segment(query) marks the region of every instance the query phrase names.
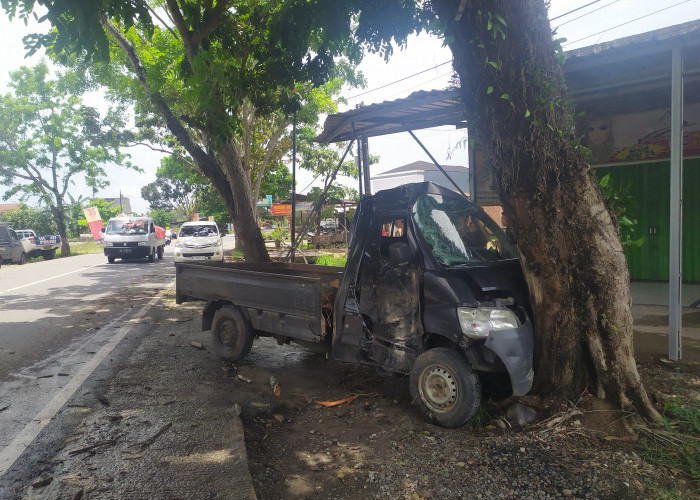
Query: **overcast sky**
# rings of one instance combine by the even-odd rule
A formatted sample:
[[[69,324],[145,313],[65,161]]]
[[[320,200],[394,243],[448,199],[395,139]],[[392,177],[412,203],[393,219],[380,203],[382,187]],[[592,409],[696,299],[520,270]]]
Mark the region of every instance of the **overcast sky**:
[[[564,45],[565,50],[596,44],[627,36],[700,19],[700,0],[569,0],[552,0],[550,11],[553,27],[558,27],[558,35],[568,40]],[[360,103],[368,104],[402,98],[418,90],[442,89],[448,86],[452,73],[451,64],[441,64],[451,60],[451,52],[439,40],[424,35],[410,38],[405,50],[397,50],[387,65],[376,55],[367,55],[360,67],[369,83],[366,89],[351,89],[346,92],[349,102],[342,110],[353,108]],[[136,212],[144,212],[149,208],[140,196],[141,187],[155,180],[155,171],[159,164],[160,156],[144,147],[131,148],[132,161],[145,170],[141,175],[111,166],[109,170],[112,177],[111,185],[97,195],[108,197],[118,197],[121,190],[123,196],[130,198],[132,207]],[[37,63],[41,58],[39,53],[27,61],[21,38],[34,30],[16,19],[11,23],[0,13],[0,46],[4,48],[0,66],[0,92],[7,92],[8,73],[24,65]],[[406,133],[369,139],[370,153],[381,156],[379,164],[372,167],[372,173],[380,172],[416,161],[430,159]],[[464,136],[465,130],[457,131],[452,127],[440,127],[415,132],[437,160],[445,164],[466,165],[466,152],[458,149],[449,160],[448,153]],[[312,178],[303,172],[298,173],[297,192],[307,189]],[[77,186],[73,192],[87,196],[91,193]],[[588,7],[571,11],[591,3]],[[0,186],[0,194],[5,189]]]

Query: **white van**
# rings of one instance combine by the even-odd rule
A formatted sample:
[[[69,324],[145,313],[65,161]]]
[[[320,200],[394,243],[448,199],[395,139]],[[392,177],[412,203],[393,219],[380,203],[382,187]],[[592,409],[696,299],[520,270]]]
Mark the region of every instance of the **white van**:
[[[184,223],[181,227],[176,238],[174,257],[175,262],[184,262],[194,260],[204,260],[223,261],[223,244],[221,235],[215,222],[207,221],[193,221]]]

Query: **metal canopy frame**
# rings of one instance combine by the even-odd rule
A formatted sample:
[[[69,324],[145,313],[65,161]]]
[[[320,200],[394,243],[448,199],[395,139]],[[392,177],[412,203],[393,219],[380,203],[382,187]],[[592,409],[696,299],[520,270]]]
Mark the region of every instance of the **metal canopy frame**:
[[[369,153],[368,138],[403,132],[408,132],[457,191],[466,197],[465,193],[432,155],[422,142],[417,138],[413,131],[436,126],[453,125],[459,128],[466,128],[465,110],[459,98],[459,92],[456,88],[446,90],[422,91],[413,93],[407,98],[360,107],[349,111],[328,116],[324,124],[324,131],[314,140],[323,143],[357,140],[359,181],[359,192],[361,196],[371,195],[369,164]]]

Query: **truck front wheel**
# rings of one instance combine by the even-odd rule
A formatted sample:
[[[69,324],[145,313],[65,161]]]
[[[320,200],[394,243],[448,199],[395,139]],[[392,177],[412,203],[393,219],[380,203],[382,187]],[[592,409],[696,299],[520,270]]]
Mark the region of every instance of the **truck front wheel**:
[[[158,260],[162,260],[163,259],[164,251],[164,246],[159,246],[157,252],[157,256]]]
[[[108,262],[109,264],[113,264],[115,261],[115,256],[108,256]]]
[[[150,249],[152,250],[151,251],[148,257],[148,261],[152,263],[153,262],[155,261],[155,257],[156,253],[155,247],[154,247]]]
[[[250,324],[243,316],[240,310],[234,306],[226,305],[217,310],[214,316],[212,327],[214,350],[219,357],[225,361],[234,362],[245,358],[252,346],[254,335]]]
[[[459,427],[468,421],[476,412],[480,404],[481,390],[479,378],[472,370],[466,358],[458,351],[448,348],[435,348],[422,353],[417,359],[410,374],[410,391],[412,400],[422,414],[430,421],[438,425],[449,428]]]

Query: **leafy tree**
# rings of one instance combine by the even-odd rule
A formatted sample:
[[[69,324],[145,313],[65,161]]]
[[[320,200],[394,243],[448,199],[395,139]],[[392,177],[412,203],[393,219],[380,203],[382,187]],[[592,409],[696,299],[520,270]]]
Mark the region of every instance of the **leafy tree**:
[[[180,157],[173,155],[162,159],[161,164],[156,173],[156,181],[141,188],[141,196],[148,201],[151,209],[160,209],[173,211],[186,220],[192,220],[194,213],[198,212],[198,196],[212,184],[201,174],[197,170],[191,163]]]
[[[33,229],[37,235],[42,235],[55,234],[57,229],[51,211],[47,209],[40,209],[21,205],[18,209],[5,212],[0,215],[0,221],[6,222],[14,228],[19,229]]]
[[[174,214],[164,209],[154,209],[149,212],[149,216],[153,218],[155,224],[163,228],[170,227],[175,220],[173,217]]]
[[[115,217],[119,215],[120,211],[120,207],[116,205],[114,201],[106,201],[101,198],[97,198],[84,203],[83,201],[82,206],[83,208],[87,206],[93,206],[97,208],[101,217],[102,221],[106,223],[110,219]]]
[[[0,97],[0,177],[7,188],[4,199],[20,193],[23,200],[33,198],[50,208],[62,239],[62,255],[70,254],[65,214],[68,201],[73,199],[69,190],[79,182],[95,191],[109,184],[105,170],[105,164],[114,163],[130,167],[120,149],[123,111],[110,108],[103,119],[94,108],[83,105],[80,98],[75,95],[74,75],[64,74],[55,80],[49,78],[47,65],[42,63],[32,68],[23,67],[11,74],[10,86],[14,91]]]
[[[60,59],[67,61],[76,53],[97,60],[107,60],[110,54],[114,63],[108,76],[115,87],[126,88],[137,104],[137,112],[145,119],[149,114],[165,125],[197,167],[219,192],[231,215],[247,260],[260,261],[269,260],[255,217],[251,160],[256,155],[247,139],[253,136],[253,116],[271,118],[274,130],[285,130],[281,118],[290,116],[300,108],[299,95],[294,92],[298,84],[314,87],[331,80],[337,67],[333,59],[344,54],[356,59],[360,54],[359,45],[353,43],[347,34],[338,39],[333,32],[349,33],[350,20],[332,5],[316,5],[276,0],[264,2],[245,0],[170,0],[149,4],[144,0],[125,3],[117,0],[87,4],[78,0],[66,0],[47,5],[47,18],[56,29],[48,34],[31,36],[24,40],[32,47],[48,46]],[[30,16],[36,0],[1,0],[9,15]],[[326,30],[326,23],[337,24],[338,30]]]

